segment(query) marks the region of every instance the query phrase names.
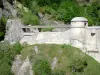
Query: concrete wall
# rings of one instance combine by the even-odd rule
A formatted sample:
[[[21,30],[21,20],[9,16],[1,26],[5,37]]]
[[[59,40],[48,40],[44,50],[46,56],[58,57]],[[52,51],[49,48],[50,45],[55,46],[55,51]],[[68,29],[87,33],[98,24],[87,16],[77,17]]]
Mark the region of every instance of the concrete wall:
[[[43,43],[48,44],[69,44],[78,48],[79,48],[84,52],[91,56],[95,59],[100,62],[100,35],[99,37],[100,33],[100,28],[97,32],[96,30],[98,30],[94,28],[94,30],[93,29],[89,28],[82,28],[78,29],[78,33],[76,34],[74,30],[72,29],[74,28],[70,29],[64,32],[45,32],[33,33],[29,34],[31,35],[25,36],[20,40],[20,43],[22,43],[26,42],[31,45],[34,44],[45,44]],[[90,34],[94,32],[92,31],[95,31],[95,35],[92,35]]]

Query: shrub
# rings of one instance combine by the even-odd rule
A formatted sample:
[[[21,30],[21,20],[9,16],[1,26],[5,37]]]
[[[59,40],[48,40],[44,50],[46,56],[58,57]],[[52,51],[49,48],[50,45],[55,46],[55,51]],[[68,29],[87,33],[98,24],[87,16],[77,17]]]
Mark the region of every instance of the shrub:
[[[51,75],[51,70],[50,65],[47,60],[36,60],[35,64],[33,64],[33,68],[35,75]]]
[[[56,12],[53,8],[49,6],[45,6],[44,8],[46,13],[50,14],[51,15],[55,15],[56,13]]]
[[[32,1],[29,8],[31,9],[33,13],[37,14],[39,10],[39,5],[38,7],[37,1]]]
[[[13,75],[10,70],[11,70],[11,66],[9,66],[9,64],[5,62],[0,66],[0,74],[3,75]]]
[[[20,51],[21,51],[21,50],[18,49],[21,49],[19,45],[17,43],[15,46],[11,45],[7,42],[3,42],[1,43],[0,44],[0,74],[5,75],[12,75],[11,71],[12,61],[14,61],[15,54],[16,56],[18,53]],[[20,50],[19,51],[17,51],[18,50]],[[17,49],[17,47],[18,47],[18,48]]]
[[[22,20],[25,25],[30,25],[28,24],[35,25],[39,25],[40,24],[39,19],[38,17],[30,12],[24,12],[23,15]]]
[[[87,63],[84,59],[80,58],[77,57],[77,58],[71,61],[69,67],[70,68],[72,72],[83,72],[85,68],[86,68],[88,64]]]
[[[22,48],[21,44],[18,42],[14,44],[14,48],[15,48],[17,53],[19,54],[21,52]]]
[[[25,60],[28,55],[30,58],[30,56],[33,52],[31,51],[33,51],[33,47],[29,46],[24,48],[23,48],[21,52],[21,60]]]
[[[52,31],[54,28],[43,28],[40,30],[44,32],[48,31]]]
[[[4,39],[6,28],[7,17],[6,19],[3,15],[0,20],[0,41]]]
[[[61,70],[58,70],[54,71],[53,75],[66,75],[66,72]]]

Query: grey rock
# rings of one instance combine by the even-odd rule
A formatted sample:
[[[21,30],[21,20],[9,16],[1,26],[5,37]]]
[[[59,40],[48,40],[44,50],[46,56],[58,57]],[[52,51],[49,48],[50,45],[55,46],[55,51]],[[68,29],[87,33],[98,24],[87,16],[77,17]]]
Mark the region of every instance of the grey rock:
[[[16,17],[17,11],[14,7],[15,6],[12,6],[9,2],[5,1],[3,3],[4,8],[3,11],[3,15],[5,15],[7,17],[12,17],[10,16],[15,17]]]
[[[51,65],[51,69],[53,70],[56,66],[57,62],[58,61],[56,57],[55,56]]]
[[[20,68],[18,73],[16,74],[19,75],[33,75],[32,67],[28,57],[27,56],[26,60],[25,60]]]
[[[34,46],[35,53],[38,54],[38,47],[36,46]]]
[[[15,61],[13,61],[13,63],[12,68],[11,68],[13,73],[15,74],[13,75],[17,75],[18,72],[22,64],[21,58],[20,60],[21,55],[17,55],[15,59]]]
[[[21,23],[20,19],[11,19],[13,20],[9,19],[8,20],[6,25],[6,29],[5,42],[6,40],[9,41],[11,43],[17,42],[18,41],[23,37],[22,30],[20,28],[22,24]]]
[[[3,13],[2,8],[0,8],[0,18],[1,18]]]
[[[12,71],[14,74],[15,75],[33,75],[33,72],[31,62],[30,63],[29,59],[28,55],[25,61],[21,61],[20,56],[21,58],[21,55],[17,55],[15,61],[13,62]]]

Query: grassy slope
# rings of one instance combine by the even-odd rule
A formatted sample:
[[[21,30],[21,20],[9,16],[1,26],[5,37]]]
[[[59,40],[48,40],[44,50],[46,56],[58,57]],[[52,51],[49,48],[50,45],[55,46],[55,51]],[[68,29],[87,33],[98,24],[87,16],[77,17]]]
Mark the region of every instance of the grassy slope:
[[[58,60],[57,67],[56,65],[55,71],[58,70],[64,71],[65,72],[71,75],[100,75],[100,70],[99,72],[100,66],[100,64],[91,57],[87,55],[77,48],[73,47],[69,45],[64,45],[48,44],[42,44],[38,45],[35,46],[38,46],[39,51],[38,58],[46,59],[50,62],[48,63],[52,63],[54,57],[56,57]],[[76,64],[79,68],[82,64],[79,63],[79,62],[82,62],[84,59],[87,63],[86,69],[85,67],[84,70],[85,71],[72,73],[72,71],[68,68],[70,64]],[[27,56],[28,55],[34,54],[35,53],[31,51],[34,49],[33,46],[28,46],[28,47],[23,49],[22,52],[22,58],[24,58],[24,60]],[[36,59],[34,58],[30,58],[34,60]],[[81,61],[79,61],[80,59]]]

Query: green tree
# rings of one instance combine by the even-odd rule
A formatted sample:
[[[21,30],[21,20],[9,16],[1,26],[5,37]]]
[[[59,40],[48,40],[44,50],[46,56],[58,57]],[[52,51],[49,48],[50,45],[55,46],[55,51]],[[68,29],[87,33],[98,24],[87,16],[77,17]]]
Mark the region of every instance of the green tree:
[[[90,16],[92,21],[94,21],[92,23],[96,25],[99,25],[100,23],[100,12],[99,14],[100,8],[100,4],[99,3],[100,1],[96,1],[94,2],[90,5],[88,6],[86,12],[87,10],[87,16]]]
[[[77,16],[79,16],[80,13],[78,9],[79,9],[79,6],[76,2],[72,1],[65,1],[61,3],[57,12],[57,16],[56,17],[58,20],[69,21],[74,17]]]

